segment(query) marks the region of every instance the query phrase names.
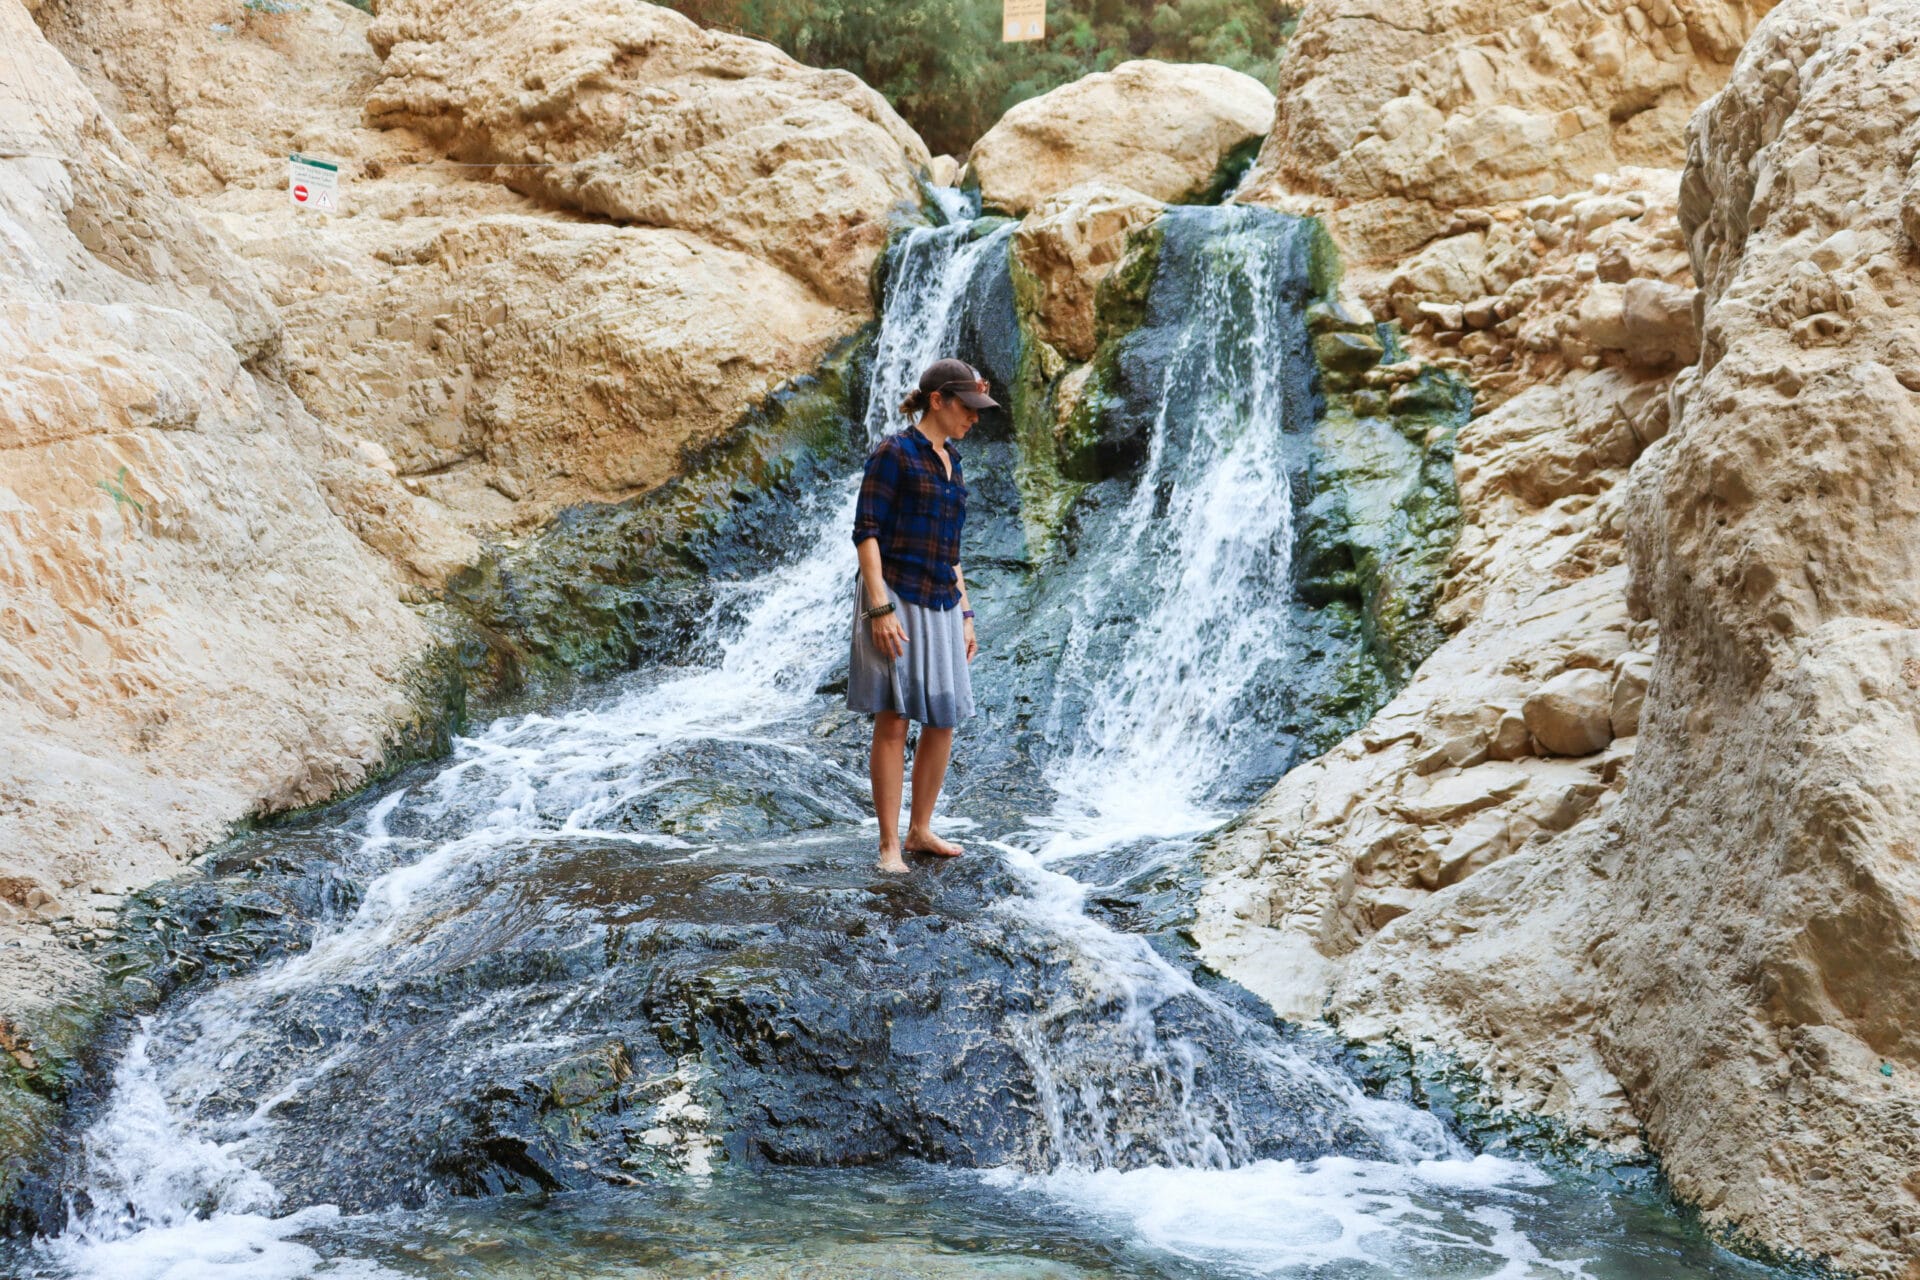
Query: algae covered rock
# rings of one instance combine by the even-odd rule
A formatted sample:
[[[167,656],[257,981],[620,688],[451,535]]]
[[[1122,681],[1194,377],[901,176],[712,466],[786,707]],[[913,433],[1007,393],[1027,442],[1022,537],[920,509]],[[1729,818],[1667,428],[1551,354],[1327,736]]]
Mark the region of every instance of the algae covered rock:
[[[1159,216],[1164,204],[1126,187],[1097,182],[1079,185],[1044,199],[1021,221],[1012,247],[1020,266],[1035,283],[1039,293],[1027,309],[1036,335],[1070,360],[1087,361],[1096,353],[1096,295],[1101,284],[1126,254],[1129,232]]]
[[[1402,684],[1443,639],[1436,615],[1445,569],[1460,526],[1460,500],[1455,474],[1455,436],[1467,417],[1472,395],[1445,373],[1402,358],[1397,336],[1350,302],[1327,299],[1308,310],[1308,321],[1327,404],[1314,432],[1298,554],[1302,595],[1318,604],[1346,601],[1366,620],[1370,644],[1392,686]]]

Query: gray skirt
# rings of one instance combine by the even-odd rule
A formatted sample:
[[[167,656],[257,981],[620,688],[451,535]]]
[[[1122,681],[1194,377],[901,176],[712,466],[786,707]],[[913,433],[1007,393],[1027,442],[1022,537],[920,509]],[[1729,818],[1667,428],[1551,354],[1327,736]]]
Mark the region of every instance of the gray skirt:
[[[880,654],[873,643],[871,624],[860,616],[866,606],[859,579],[855,579],[851,658],[846,699],[849,710],[870,714],[888,710],[935,728],[955,727],[974,712],[961,609],[938,610],[903,601],[889,587],[888,596],[895,603],[908,640],[904,656],[891,660]]]

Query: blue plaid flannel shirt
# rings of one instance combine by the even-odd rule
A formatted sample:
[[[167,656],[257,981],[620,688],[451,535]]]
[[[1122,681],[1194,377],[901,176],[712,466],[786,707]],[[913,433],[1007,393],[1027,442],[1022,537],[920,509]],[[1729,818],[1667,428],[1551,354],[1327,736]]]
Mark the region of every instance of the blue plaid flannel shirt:
[[[967,493],[958,448],[950,440],[945,448],[953,466],[950,480],[931,441],[913,427],[884,437],[869,454],[857,505],[852,537],[856,545],[870,537],[878,540],[884,580],[904,600],[930,609],[953,609],[960,597],[956,574]]]

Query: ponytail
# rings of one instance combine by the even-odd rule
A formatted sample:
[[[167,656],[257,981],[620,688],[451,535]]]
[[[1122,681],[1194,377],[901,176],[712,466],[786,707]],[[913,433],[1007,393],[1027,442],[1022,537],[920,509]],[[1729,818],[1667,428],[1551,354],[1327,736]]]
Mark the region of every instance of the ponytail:
[[[904,398],[899,407],[900,412],[904,415],[911,417],[925,413],[929,406],[929,392],[916,387]]]

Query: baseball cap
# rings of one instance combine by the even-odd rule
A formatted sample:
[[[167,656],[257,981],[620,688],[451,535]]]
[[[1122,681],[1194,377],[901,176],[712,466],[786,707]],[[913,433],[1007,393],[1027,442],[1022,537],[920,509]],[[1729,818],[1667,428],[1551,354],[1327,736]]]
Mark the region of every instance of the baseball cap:
[[[937,392],[955,396],[963,403],[975,409],[999,408],[998,403],[988,394],[986,381],[980,372],[962,360],[948,358],[939,360],[927,367],[920,377],[919,386],[923,392]]]

